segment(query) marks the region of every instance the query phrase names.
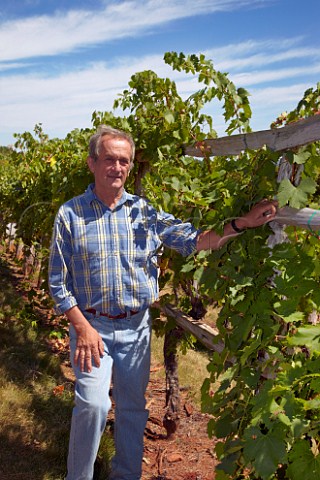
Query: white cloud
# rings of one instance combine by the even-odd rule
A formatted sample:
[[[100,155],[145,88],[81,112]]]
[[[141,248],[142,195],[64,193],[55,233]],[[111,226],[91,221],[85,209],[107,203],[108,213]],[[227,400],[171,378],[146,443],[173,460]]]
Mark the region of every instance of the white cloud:
[[[0,61],[9,61],[40,56],[50,56],[68,52],[84,47],[88,47],[108,41],[131,36],[136,36],[164,23],[183,18],[225,10],[238,9],[245,6],[259,6],[268,0],[207,0],[188,0],[184,1],[178,0],[152,0],[142,1],[137,0],[118,3],[107,2],[104,10],[72,10],[64,12],[58,11],[51,16],[46,15],[31,17],[4,22],[0,26]]]
[[[259,107],[258,106],[262,109],[269,106],[273,107],[275,105],[279,106],[279,114],[283,111],[295,108],[299,100],[302,99],[304,92],[312,86],[306,83],[297,83],[291,86],[286,85],[282,87],[268,87],[259,89],[252,92],[253,100],[251,105]]]
[[[281,80],[295,79],[298,77],[305,76],[318,75],[320,72],[320,63],[317,65],[305,66],[290,68],[274,70],[264,70],[260,71],[246,72],[239,74],[232,75],[232,80],[237,86],[241,86],[247,88],[251,86],[268,82],[273,82]]]
[[[136,57],[120,56],[107,62],[86,63],[86,55],[82,55],[83,61],[82,67],[73,70],[71,61],[68,72],[59,71],[59,53],[69,53],[103,43],[110,45],[119,38],[145,36],[170,21],[218,11],[227,11],[245,8],[258,8],[279,0],[153,0],[143,0],[113,1],[106,0],[95,4],[100,6],[100,10],[75,10],[57,11],[51,15],[42,15],[0,23],[0,67],[1,115],[6,124],[1,128],[1,134],[9,135],[13,132],[31,131],[36,123],[42,123],[46,132],[53,136],[63,136],[74,128],[89,126],[93,110],[111,111],[114,99],[126,88],[132,74],[152,68],[159,75],[176,81],[179,93],[185,98],[202,87],[194,76],[174,71],[164,63],[162,54]],[[203,52],[207,58],[213,58],[216,70],[229,72],[229,78],[238,86],[246,87],[252,95],[250,99],[255,118],[265,122],[267,117],[272,121],[275,116],[302,97],[304,76],[309,78],[319,76],[319,50],[313,46],[303,47],[303,37],[259,40],[251,40],[209,49]],[[47,65],[38,58],[36,66],[32,59],[42,56],[57,56],[57,62]],[[293,86],[271,89],[270,84],[290,82]],[[214,103],[205,109],[216,119]],[[252,128],[268,128],[268,124],[256,126]]]
[[[147,56],[139,59],[123,58],[115,65],[111,66],[103,62],[90,65],[83,69],[54,77],[49,76],[30,74],[23,76],[23,82],[21,75],[12,75],[0,78],[1,102],[1,114],[6,120],[2,128],[2,134],[11,132],[20,133],[24,131],[31,131],[36,123],[42,123],[46,132],[54,131],[56,136],[63,136],[74,128],[90,126],[91,116],[94,110],[104,111],[111,110],[114,101],[117,97],[127,86],[132,74],[148,69],[151,63],[157,70],[159,75],[169,75],[169,67],[165,65],[161,56]]]
[[[288,62],[292,60],[300,60],[304,61],[308,59],[320,61],[320,53],[319,48],[313,47],[300,47],[299,44],[303,39],[300,37],[295,37],[290,39],[277,39],[270,41],[259,42],[251,40],[237,44],[230,44],[224,47],[211,49],[204,52],[207,57],[215,59],[215,68],[221,71],[234,71],[252,67],[255,69],[278,63]]]
[[[12,62],[9,62],[0,64],[0,72],[3,72],[7,70],[19,69],[30,66],[26,63],[16,62],[17,63]]]

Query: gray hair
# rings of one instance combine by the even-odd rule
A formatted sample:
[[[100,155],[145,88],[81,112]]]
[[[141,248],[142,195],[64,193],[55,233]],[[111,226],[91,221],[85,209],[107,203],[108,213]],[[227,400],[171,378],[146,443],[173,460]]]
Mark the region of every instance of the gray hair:
[[[89,143],[89,155],[95,162],[98,158],[100,152],[100,148],[101,138],[107,135],[114,138],[123,139],[127,140],[131,147],[131,163],[133,164],[134,159],[135,155],[135,144],[133,139],[130,134],[118,129],[112,127],[107,125],[100,125],[97,130],[97,133],[91,136]]]

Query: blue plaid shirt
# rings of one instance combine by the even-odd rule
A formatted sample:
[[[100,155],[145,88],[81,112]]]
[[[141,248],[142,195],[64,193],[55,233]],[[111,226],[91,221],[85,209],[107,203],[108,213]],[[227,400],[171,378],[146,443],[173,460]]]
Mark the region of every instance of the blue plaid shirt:
[[[85,193],[72,199],[60,207],[55,220],[50,252],[49,269],[49,283],[51,294],[56,304],[57,313],[62,313],[76,305],[83,311],[90,308],[113,315],[117,315],[132,310],[141,310],[150,306],[158,297],[158,273],[157,256],[162,245],[169,247],[186,256],[195,251],[198,232],[190,223],[181,221],[166,213],[159,213],[143,198],[123,192],[123,196],[112,211],[100,201],[93,192],[93,185],[90,185]]]

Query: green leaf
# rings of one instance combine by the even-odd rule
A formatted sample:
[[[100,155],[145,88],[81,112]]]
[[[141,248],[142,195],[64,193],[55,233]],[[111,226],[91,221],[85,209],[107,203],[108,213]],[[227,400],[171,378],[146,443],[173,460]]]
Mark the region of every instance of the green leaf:
[[[309,325],[298,328],[294,335],[287,339],[289,345],[296,346],[305,346],[311,350],[320,352],[320,325]]]
[[[320,393],[320,378],[315,378],[311,381],[310,386],[311,388],[318,393]]]
[[[294,194],[295,190],[295,186],[291,183],[289,179],[285,179],[281,181],[278,192],[277,197],[279,202],[279,206],[281,207],[287,204],[290,200]]]
[[[315,456],[310,447],[309,442],[305,440],[301,440],[295,444],[289,454],[289,465],[287,471],[290,480],[319,480],[320,476],[320,455]]]
[[[244,366],[247,360],[250,356],[253,353],[257,352],[257,351],[261,345],[261,339],[262,333],[263,332],[259,331],[255,339],[250,341],[250,342],[243,350],[240,359],[241,365]]]
[[[188,263],[184,264],[181,268],[181,272],[186,273],[193,271],[195,269],[195,265],[192,261],[192,263]]]
[[[215,480],[233,480],[231,479],[235,477],[232,477],[223,471],[219,470],[217,470],[215,474]]]
[[[309,400],[303,402],[303,405],[305,410],[319,410],[320,406],[320,399],[315,399],[317,398]]]
[[[286,458],[286,443],[278,434],[279,432],[274,433],[271,431],[266,434],[262,434],[258,428],[254,427],[248,429],[244,436],[246,440],[243,453],[246,461],[253,464],[255,470],[262,480],[269,480],[271,475],[274,474],[278,467],[279,463],[283,463]]]
[[[165,114],[164,112],[164,117],[167,123],[172,124],[170,123],[174,123],[175,120],[173,112],[169,110],[166,110]]]
[[[217,477],[217,473],[215,473],[215,479],[220,478],[222,479],[229,478],[226,474],[232,475],[232,479],[236,478],[235,477],[234,475],[237,468],[237,464],[240,454],[239,452],[225,456],[221,461],[220,464],[218,464],[216,468],[216,472],[220,472],[221,470],[225,473],[221,477]]]
[[[240,418],[235,418],[230,414],[226,414],[228,415],[224,415],[220,418],[215,420],[215,424],[214,431],[216,437],[219,438],[224,438],[231,434],[229,433],[236,432],[237,428],[240,421]]]
[[[284,207],[288,202],[290,206],[294,208],[301,208],[305,206],[308,200],[308,194],[312,194],[316,191],[317,183],[312,179],[308,177],[303,179],[300,183],[298,187],[296,187],[291,183],[289,179],[284,179],[280,184],[278,193],[278,197],[279,205]]]
[[[260,377],[260,373],[256,370],[252,368],[247,367],[242,370],[242,377],[245,383],[246,384],[251,388],[256,388]]]
[[[293,159],[296,164],[304,164],[308,159],[311,155],[311,153],[307,151],[304,151],[293,155]]]
[[[171,186],[173,190],[180,191],[181,187],[181,183],[179,179],[176,177],[172,177],[170,180]]]

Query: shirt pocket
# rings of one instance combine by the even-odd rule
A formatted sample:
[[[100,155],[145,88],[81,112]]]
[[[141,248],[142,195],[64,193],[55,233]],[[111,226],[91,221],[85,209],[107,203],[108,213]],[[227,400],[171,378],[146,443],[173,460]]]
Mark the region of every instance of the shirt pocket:
[[[150,217],[152,218],[136,221],[132,225],[132,230],[133,246],[134,254],[137,260],[143,260],[147,263],[155,256],[156,258],[156,253],[161,244],[161,242],[157,234],[156,229],[156,217]]]

